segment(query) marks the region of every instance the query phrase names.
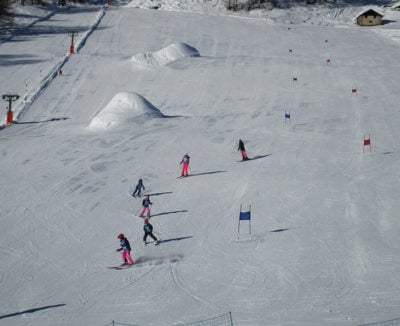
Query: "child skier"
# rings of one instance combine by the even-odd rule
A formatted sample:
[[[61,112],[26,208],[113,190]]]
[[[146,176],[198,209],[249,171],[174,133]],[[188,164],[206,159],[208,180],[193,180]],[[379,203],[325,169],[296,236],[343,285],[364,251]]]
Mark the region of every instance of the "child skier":
[[[143,198],[142,205],[143,207],[139,215],[142,218],[147,211],[147,217],[150,217],[150,205],[152,205],[152,202],[150,200],[150,195],[148,194],[146,194],[144,200]]]
[[[181,173],[181,177],[185,177],[188,176],[188,169],[190,161],[190,157],[187,152],[183,157],[180,163],[182,166]]]
[[[145,191],[145,188],[143,184],[143,180],[141,179],[139,179],[139,180],[132,195],[134,197],[136,197],[136,194],[139,198],[141,195],[141,190]]]
[[[153,227],[150,223],[148,218],[145,218],[144,221],[144,226],[143,228],[144,232],[143,241],[145,245],[147,245],[146,238],[147,240],[147,236],[150,236],[155,242],[156,240],[156,244],[159,244],[159,240],[157,238],[153,233]]]
[[[250,159],[248,158],[246,153],[244,144],[242,140],[240,138],[239,141],[238,151],[240,150],[242,157],[242,161],[245,161]]]
[[[128,239],[122,233],[120,234],[119,234],[117,238],[120,239],[120,245],[121,247],[116,250],[118,251],[122,251],[122,257],[123,263],[119,266],[132,265],[134,263],[130,255],[131,249]]]

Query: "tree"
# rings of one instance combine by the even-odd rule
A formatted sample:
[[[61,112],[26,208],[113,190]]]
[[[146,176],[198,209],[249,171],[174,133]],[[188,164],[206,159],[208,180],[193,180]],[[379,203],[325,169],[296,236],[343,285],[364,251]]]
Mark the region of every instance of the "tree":
[[[7,26],[11,24],[13,20],[11,9],[11,0],[1,0],[0,3],[0,30],[5,30]]]
[[[238,8],[238,0],[227,0],[226,3],[226,8],[229,10],[236,11]]]

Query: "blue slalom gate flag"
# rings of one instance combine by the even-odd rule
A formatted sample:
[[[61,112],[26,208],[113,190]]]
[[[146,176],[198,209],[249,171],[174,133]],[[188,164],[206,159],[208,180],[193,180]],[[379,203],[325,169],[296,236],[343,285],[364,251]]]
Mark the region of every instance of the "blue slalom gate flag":
[[[287,122],[287,121],[291,122],[291,117],[290,113],[286,112],[285,113],[285,127]]]
[[[248,212],[240,212],[240,214],[239,219],[242,220],[250,220],[251,218],[251,216],[250,211],[246,211]]]
[[[248,211],[242,211],[242,205],[241,203],[240,209],[238,225],[238,237],[239,239],[240,229],[240,221],[249,221],[249,234],[251,234],[251,205],[249,205],[249,207]]]

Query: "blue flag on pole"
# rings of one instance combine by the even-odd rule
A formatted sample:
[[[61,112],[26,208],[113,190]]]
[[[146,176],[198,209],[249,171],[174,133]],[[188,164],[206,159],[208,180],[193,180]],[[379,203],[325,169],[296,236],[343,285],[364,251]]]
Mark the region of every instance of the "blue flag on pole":
[[[240,232],[240,221],[246,220],[244,221],[249,221],[249,234],[251,234],[251,207],[250,205],[248,211],[242,211],[242,205],[241,203],[240,210],[238,225],[238,236]]]
[[[246,211],[248,212],[240,212],[240,216],[239,219],[242,220],[250,220],[251,218],[251,216],[250,211]]]

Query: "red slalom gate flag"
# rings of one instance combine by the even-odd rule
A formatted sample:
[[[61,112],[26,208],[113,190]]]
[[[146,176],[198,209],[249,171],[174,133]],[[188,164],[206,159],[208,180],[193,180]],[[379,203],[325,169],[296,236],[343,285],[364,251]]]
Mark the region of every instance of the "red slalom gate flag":
[[[365,149],[365,146],[369,146],[370,151],[371,153],[371,143],[370,134],[368,138],[364,138],[366,137],[364,135],[363,148],[363,153]]]

